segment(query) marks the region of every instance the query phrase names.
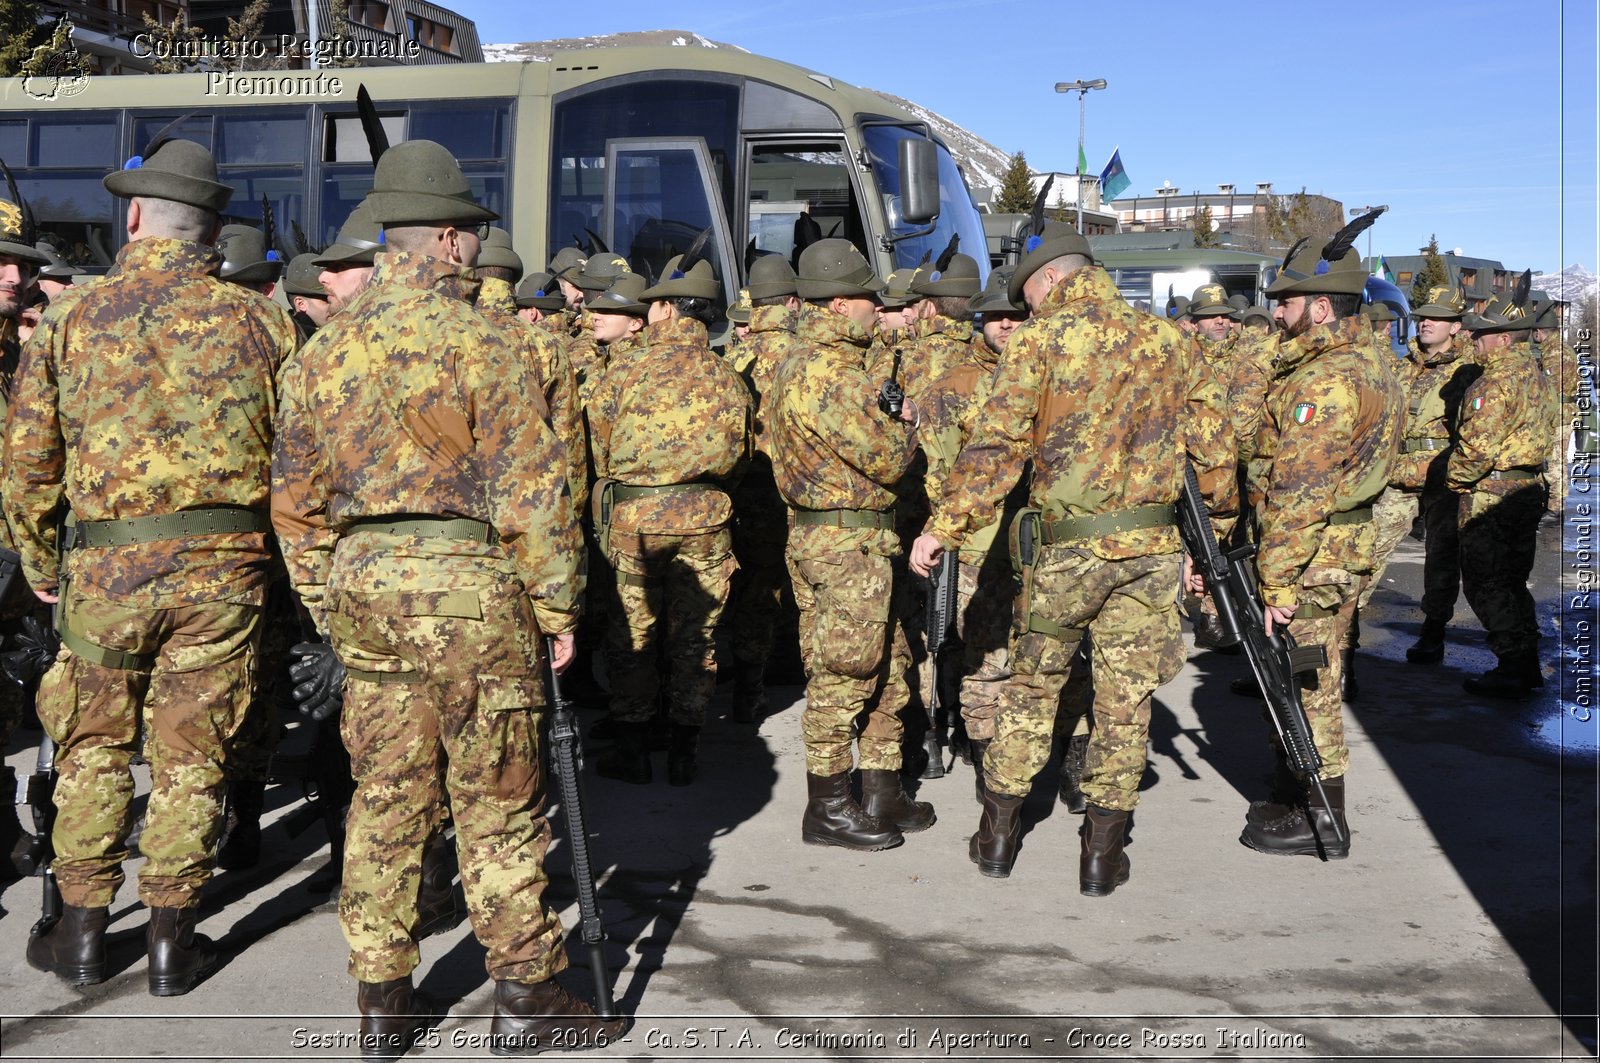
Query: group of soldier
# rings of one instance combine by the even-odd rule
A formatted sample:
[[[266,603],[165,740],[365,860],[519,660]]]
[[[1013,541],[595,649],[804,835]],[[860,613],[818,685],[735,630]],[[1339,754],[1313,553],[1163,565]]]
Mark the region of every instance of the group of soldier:
[[[281,264],[256,229],[217,225],[232,193],[200,144],[165,139],[104,181],[127,205],[129,240],[106,277],[58,292],[20,344],[38,253],[23,204],[0,201],[0,337],[7,416],[3,495],[7,542],[32,593],[21,615],[54,604],[61,648],[41,662],[36,711],[58,748],[54,869],[66,914],[29,941],[28,962],[80,986],[106,977],[104,937],[128,850],[135,754],[151,765],[138,895],[149,908],[149,989],[184,994],[216,966],[216,949],[195,927],[226,819],[232,846],[257,846],[261,789],[284,690],[337,723],[354,785],[343,818],[341,912],[368,1059],[396,1058],[430,1017],[410,978],[434,913],[428,864],[454,841],[468,910],[495,986],[495,1051],[515,1053],[602,1043],[619,1028],[561,990],[561,924],[542,899],[547,828],[538,736],[546,667],[589,682],[591,647],[602,646],[609,710],[600,776],[644,786],[663,747],[670,785],[696,782],[698,741],[716,685],[719,623],[730,632],[734,722],[759,719],[781,614],[793,602],[805,675],[805,843],[881,851],[934,824],[934,807],[909,793],[920,703],[959,686],[958,732],[982,805],[968,853],[984,876],[1008,876],[1017,857],[1024,797],[1061,740],[1061,797],[1081,813],[1080,892],[1103,897],[1130,878],[1123,846],[1143,775],[1152,696],[1185,662],[1178,603],[1186,595],[1198,645],[1225,648],[1209,589],[1184,557],[1173,510],[1191,465],[1220,534],[1254,546],[1264,624],[1328,655],[1301,693],[1324,778],[1312,796],[1281,754],[1271,798],[1251,804],[1240,840],[1264,854],[1347,856],[1342,692],[1352,697],[1356,612],[1419,514],[1427,542],[1426,622],[1409,660],[1439,663],[1460,582],[1499,662],[1467,690],[1515,698],[1542,684],[1529,577],[1539,516],[1559,502],[1563,403],[1579,384],[1548,307],[1505,295],[1474,314],[1447,288],[1419,299],[1417,338],[1398,360],[1349,233],[1292,251],[1266,294],[1277,308],[1242,306],[1211,284],[1162,318],[1129,306],[1079,233],[1043,224],[1014,266],[989,273],[958,252],[880,277],[850,241],[811,238],[792,255],[752,254],[725,350],[710,346],[722,285],[703,236],[646,275],[603,247],[569,248],[530,273],[442,146],[414,140],[382,153],[370,192],[327,249]],[[926,670],[913,577],[955,563],[960,667]],[[8,687],[7,735],[21,702]]]

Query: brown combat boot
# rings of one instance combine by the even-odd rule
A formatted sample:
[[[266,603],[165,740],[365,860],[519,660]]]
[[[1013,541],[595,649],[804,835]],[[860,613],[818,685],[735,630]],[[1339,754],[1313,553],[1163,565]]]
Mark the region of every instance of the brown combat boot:
[[[72,986],[82,986],[102,983],[106,977],[105,935],[109,920],[109,908],[104,906],[88,908],[66,905],[60,920],[45,933],[30,935],[26,950],[27,963],[36,969],[54,974]]]
[[[833,845],[864,851],[877,851],[895,847],[903,843],[903,835],[893,824],[866,814],[851,796],[848,773],[842,772],[831,776],[807,774],[808,800],[802,819],[802,840],[808,844]]]
[[[983,786],[980,793],[983,809],[978,830],[969,840],[969,857],[985,877],[1007,878],[1015,862],[1021,834],[1023,797],[993,793]]]
[[[1123,851],[1129,812],[1088,805],[1081,833],[1080,874],[1080,893],[1085,896],[1096,897],[1108,895],[1129,879],[1131,863]]]
[[[217,966],[218,958],[213,940],[194,932],[199,920],[198,908],[151,907],[147,934],[148,962],[148,989],[152,996],[174,996],[186,994]]]
[[[1071,737],[1067,740],[1060,767],[1058,782],[1059,799],[1071,814],[1083,814],[1087,807],[1087,800],[1081,788],[1085,767],[1090,735],[1086,733]]]
[[[454,842],[441,827],[431,835],[424,848],[418,898],[418,921],[412,937],[419,940],[458,926],[465,913],[458,903],[454,882],[456,867]]]
[[[912,800],[904,791],[902,778],[897,770],[861,769],[862,809],[867,815],[892,823],[895,828],[904,833],[913,833],[928,829],[936,820],[935,811],[931,803]]]
[[[361,1016],[359,1034],[362,1059],[368,1063],[388,1063],[405,1055],[434,1019],[432,1003],[426,995],[414,991],[410,974],[399,978],[376,983],[358,982],[357,1006]]]
[[[626,1019],[601,1019],[590,1005],[573,997],[553,979],[531,984],[502,980],[495,984],[495,1010],[490,1033],[490,1051],[498,1056],[531,1055],[553,1050],[570,1052],[606,1047],[626,1030]]]
[[[1268,822],[1251,822],[1247,814],[1247,825],[1240,837],[1241,842],[1254,850],[1272,855],[1302,855],[1317,856],[1325,860],[1343,859],[1349,855],[1350,835],[1344,812],[1345,804],[1344,777],[1321,780],[1328,803],[1325,807],[1320,803],[1313,789],[1306,810],[1294,809],[1290,814]]]

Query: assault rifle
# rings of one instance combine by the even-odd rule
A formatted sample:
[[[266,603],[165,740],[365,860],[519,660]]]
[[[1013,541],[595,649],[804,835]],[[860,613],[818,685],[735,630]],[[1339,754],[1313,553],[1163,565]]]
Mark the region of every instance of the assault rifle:
[[[955,620],[957,607],[957,558],[951,551],[945,551],[930,573],[925,614],[925,637],[932,676],[928,687],[927,704],[928,725],[924,740],[927,763],[920,778],[927,779],[942,778],[946,772],[939,741],[939,699],[941,655],[950,643],[949,632]]]
[[[1214,601],[1225,638],[1223,645],[1242,644],[1268,708],[1270,719],[1291,768],[1308,780],[1309,787],[1324,807],[1329,807],[1321,778],[1323,763],[1313,741],[1300,694],[1299,676],[1329,665],[1323,646],[1298,646],[1281,626],[1268,635],[1253,562],[1257,546],[1249,544],[1225,553],[1220,549],[1192,465],[1186,462],[1185,480],[1178,508],[1178,526],[1186,549],[1203,576]],[[1336,842],[1348,844],[1335,820]]]
[[[17,854],[14,862],[16,870],[22,875],[40,877],[42,881],[41,917],[30,930],[30,937],[44,936],[61,918],[63,913],[63,900],[53,872],[53,830],[56,814],[54,795],[58,774],[55,765],[56,745],[47,733],[40,740],[35,772],[18,785],[17,804],[26,804],[31,810],[34,832],[28,846]]]
[[[902,414],[906,394],[898,381],[902,362],[902,351],[897,347],[894,352],[890,377],[880,385],[877,402],[879,409],[894,420],[899,420]]]
[[[580,929],[596,994],[596,1013],[603,1018],[616,1018],[615,1004],[604,955],[605,934],[599,907],[581,795],[581,756],[576,715],[562,691],[560,678],[554,668],[554,640],[547,639],[551,704],[550,742],[552,767],[566,824],[580,916]]]

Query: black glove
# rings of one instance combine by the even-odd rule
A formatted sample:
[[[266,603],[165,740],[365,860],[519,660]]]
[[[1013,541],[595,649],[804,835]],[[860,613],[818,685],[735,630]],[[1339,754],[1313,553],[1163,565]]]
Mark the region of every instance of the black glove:
[[[346,670],[331,646],[325,643],[300,643],[291,648],[292,661],[289,667],[293,697],[301,713],[316,721],[321,721],[338,715],[342,708]]]
[[[21,687],[27,688],[40,677],[55,663],[60,647],[59,637],[54,630],[33,614],[24,614],[18,621],[5,652],[0,653],[0,671],[6,679]]]

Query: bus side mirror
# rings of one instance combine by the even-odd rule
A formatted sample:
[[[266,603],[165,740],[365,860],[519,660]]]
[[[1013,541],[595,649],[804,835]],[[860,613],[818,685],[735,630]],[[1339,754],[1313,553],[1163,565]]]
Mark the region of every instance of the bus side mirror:
[[[900,140],[898,147],[898,163],[901,187],[901,221],[906,224],[919,225],[930,223],[938,217],[940,211],[936,146],[932,141],[916,136],[909,136]]]

